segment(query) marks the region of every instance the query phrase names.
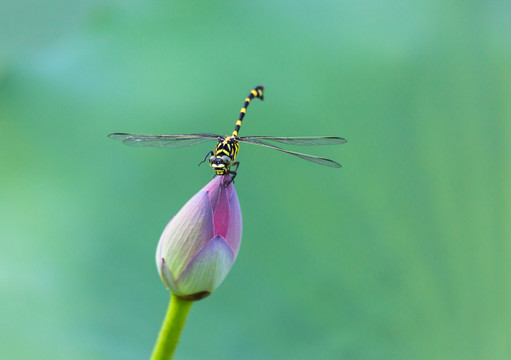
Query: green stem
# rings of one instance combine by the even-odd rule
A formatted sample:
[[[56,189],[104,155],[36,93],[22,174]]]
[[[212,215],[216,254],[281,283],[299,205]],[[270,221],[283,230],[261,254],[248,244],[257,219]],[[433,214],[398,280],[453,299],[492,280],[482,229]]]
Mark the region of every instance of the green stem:
[[[193,303],[194,302],[181,299],[172,294],[167,312],[152,354],[151,360],[166,360],[171,359],[179,342],[179,338],[186,321],[187,316]]]

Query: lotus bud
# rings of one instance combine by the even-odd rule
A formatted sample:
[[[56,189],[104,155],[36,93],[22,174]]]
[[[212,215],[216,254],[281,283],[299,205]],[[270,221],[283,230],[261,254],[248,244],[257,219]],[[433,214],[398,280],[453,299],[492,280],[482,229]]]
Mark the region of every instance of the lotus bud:
[[[237,195],[233,184],[229,176],[225,175],[216,177],[189,200],[167,225],[162,234],[157,247],[156,258],[157,267],[164,284],[174,295],[187,300],[199,300],[211,294],[222,282],[230,270],[237,256],[241,240],[242,226],[242,215]]]

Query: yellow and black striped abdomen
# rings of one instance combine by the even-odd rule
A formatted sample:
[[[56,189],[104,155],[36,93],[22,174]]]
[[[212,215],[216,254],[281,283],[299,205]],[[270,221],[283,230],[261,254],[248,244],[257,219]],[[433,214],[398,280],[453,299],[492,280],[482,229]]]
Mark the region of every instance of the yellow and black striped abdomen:
[[[263,94],[264,86],[261,85],[254,88],[246,98],[233,132],[231,136],[227,136],[219,137],[218,142],[213,152],[213,156],[210,156],[209,163],[217,175],[221,175],[232,174],[236,175],[236,171],[231,171],[230,167],[234,165],[237,167],[240,164],[235,161],[239,151],[238,134],[242,121],[246,113],[247,108],[253,98],[259,98],[263,101]]]
[[[240,114],[235,126],[235,129],[232,134],[234,136],[238,136],[239,131],[248,106],[253,98],[259,98],[262,100],[264,99],[263,95],[264,87],[265,86],[261,85],[253,89],[245,100],[244,104],[240,112]]]

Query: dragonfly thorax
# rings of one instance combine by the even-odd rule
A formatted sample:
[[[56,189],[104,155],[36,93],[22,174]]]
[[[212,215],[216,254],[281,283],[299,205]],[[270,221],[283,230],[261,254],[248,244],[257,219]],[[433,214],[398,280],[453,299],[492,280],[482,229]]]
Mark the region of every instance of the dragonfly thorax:
[[[209,160],[209,164],[214,170],[218,175],[223,175],[228,173],[229,169],[232,165],[238,153],[239,149],[239,145],[237,141],[235,136],[220,136],[216,146],[213,153]]]

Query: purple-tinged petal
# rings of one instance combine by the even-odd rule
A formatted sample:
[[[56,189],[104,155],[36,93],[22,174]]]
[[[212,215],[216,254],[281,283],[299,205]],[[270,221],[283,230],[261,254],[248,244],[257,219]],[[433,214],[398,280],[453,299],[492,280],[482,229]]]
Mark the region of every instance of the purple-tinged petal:
[[[225,185],[227,176],[217,176],[205,186],[204,186],[202,190],[206,191],[209,193],[211,204],[213,211],[215,211],[219,201],[220,194],[223,188],[224,189],[225,189]]]
[[[242,227],[242,218],[238,198],[232,182],[225,188],[226,183],[232,179],[225,177],[224,178],[220,186],[218,186],[211,188],[210,197],[218,201],[212,202],[212,206],[214,213],[214,223],[215,235],[224,237],[230,246],[236,256],[240,246]]]
[[[176,279],[188,263],[196,254],[201,249],[214,237],[213,226],[213,215],[209,199],[209,194],[205,191],[201,190],[184,205],[183,207],[169,223],[162,234],[158,248],[160,257],[165,259],[170,272]]]
[[[214,209],[214,216],[213,214],[214,222],[214,232],[216,236],[221,236],[225,238],[231,220],[230,213],[230,206],[229,202],[227,189],[222,185],[218,195],[218,202]],[[230,188],[233,185],[229,185]]]
[[[179,290],[178,289],[175,280],[170,272],[164,259],[160,257],[159,261],[157,258],[158,269],[159,269],[160,276],[165,286],[173,293],[174,293]]]
[[[210,293],[219,286],[231,268],[233,264],[235,257],[230,247],[221,236],[217,236],[210,241],[196,256],[188,265],[176,281],[179,291],[176,295],[201,293],[206,291]]]
[[[232,194],[229,200],[230,211],[229,212],[229,226],[227,230],[225,239],[231,248],[235,256],[237,256],[239,249],[241,241],[242,231],[242,215],[238,198],[234,187],[232,187]],[[216,213],[215,216],[216,219]]]

